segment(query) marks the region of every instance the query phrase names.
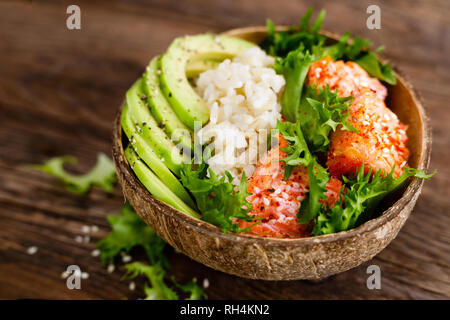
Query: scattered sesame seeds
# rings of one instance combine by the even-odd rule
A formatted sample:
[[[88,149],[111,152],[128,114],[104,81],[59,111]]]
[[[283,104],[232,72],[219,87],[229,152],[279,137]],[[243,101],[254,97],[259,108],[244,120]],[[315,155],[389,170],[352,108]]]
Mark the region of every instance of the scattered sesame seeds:
[[[36,246],[32,246],[27,249],[27,254],[32,255],[34,255],[38,250],[38,248]]]
[[[208,279],[206,277],[203,281],[203,288],[205,288],[205,289],[209,287],[210,284]]]

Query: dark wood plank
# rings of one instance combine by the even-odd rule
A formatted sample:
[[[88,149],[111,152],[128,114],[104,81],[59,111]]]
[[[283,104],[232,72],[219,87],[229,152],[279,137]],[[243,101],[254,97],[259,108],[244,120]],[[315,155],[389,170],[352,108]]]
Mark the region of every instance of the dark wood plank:
[[[114,115],[128,87],[142,71],[151,57],[163,51],[175,36],[210,31],[219,32],[233,27],[263,24],[268,17],[280,24],[294,24],[309,5],[296,1],[166,1],[122,1],[78,0],[82,13],[82,31],[70,31],[65,28],[66,10],[71,1],[1,1],[0,41],[0,298],[117,299],[138,297],[144,281],[137,281],[138,288],[133,292],[129,290],[127,281],[120,281],[123,266],[110,275],[97,258],[90,255],[95,243],[109,231],[105,216],[117,212],[124,200],[119,189],[111,197],[96,189],[82,198],[63,190],[53,179],[41,173],[28,170],[25,164],[41,162],[55,155],[71,154],[81,159],[74,171],[83,172],[93,165],[97,152],[110,153],[110,136]],[[366,9],[370,1],[323,1],[315,1],[315,7],[327,9],[326,29],[342,33],[348,31],[372,39],[376,45],[384,44],[387,48],[386,56],[402,69],[418,89],[428,110],[433,129],[432,167],[440,171],[432,180],[426,182],[423,192],[410,219],[392,244],[371,261],[359,267],[319,283],[304,281],[268,282],[241,279],[212,270],[168,249],[168,254],[173,265],[172,273],[182,282],[196,276],[201,281],[207,277],[211,284],[207,291],[211,299],[328,299],[441,299],[450,298],[450,181],[447,163],[449,158],[448,111],[450,76],[450,13],[448,1],[379,1],[382,11],[382,30],[371,31],[365,27]],[[91,276],[82,282],[82,290],[68,290],[61,274],[69,264],[77,264]],[[382,290],[368,290],[366,286],[366,267],[371,264],[380,265],[382,272]],[[82,233],[83,225],[98,225],[99,231],[92,235],[89,243],[78,244],[74,238]],[[35,256],[25,253],[29,246],[38,246]],[[135,255],[142,258],[143,254],[138,250]]]

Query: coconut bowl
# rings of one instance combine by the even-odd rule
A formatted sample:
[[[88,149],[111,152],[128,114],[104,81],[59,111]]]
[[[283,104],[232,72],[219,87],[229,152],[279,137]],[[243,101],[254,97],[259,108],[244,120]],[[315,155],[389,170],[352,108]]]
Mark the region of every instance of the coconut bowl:
[[[245,278],[268,280],[322,279],[351,269],[371,259],[382,250],[395,238],[409,216],[421,191],[423,180],[414,177],[404,190],[390,199],[380,207],[377,217],[352,230],[327,235],[295,239],[286,239],[266,238],[245,234],[224,233],[215,226],[187,215],[154,198],[135,176],[124,155],[124,142],[119,110],[114,126],[113,137],[113,155],[119,181],[125,197],[135,208],[138,215],[170,245],[194,260],[219,271]],[[428,120],[423,107],[413,89],[397,71],[397,82],[396,86],[388,86],[389,94],[386,103],[395,112],[402,122],[408,125],[409,147],[411,154],[409,161],[409,166],[422,169],[428,169],[431,147],[431,134]],[[267,27],[250,27],[230,30],[224,33],[258,43],[266,36]],[[334,34],[322,32],[332,41],[338,39]]]

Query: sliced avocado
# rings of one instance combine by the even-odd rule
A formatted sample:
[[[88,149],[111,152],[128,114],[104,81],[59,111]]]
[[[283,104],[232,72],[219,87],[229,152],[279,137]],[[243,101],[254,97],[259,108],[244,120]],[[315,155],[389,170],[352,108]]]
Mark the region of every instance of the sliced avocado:
[[[147,136],[145,131],[138,132],[137,128],[130,117],[128,110],[128,106],[125,104],[122,110],[122,115],[121,120],[122,128],[129,139],[132,137],[133,141],[132,147],[137,154],[147,165],[164,183],[171,191],[187,204],[195,209],[195,205],[185,188],[184,188],[180,182],[165,165],[148,144],[146,141],[151,140],[151,138]]]
[[[167,134],[176,144],[180,144],[183,148],[192,149],[192,131],[181,122],[164,96],[160,88],[160,78],[158,73],[160,72],[160,58],[155,56],[151,61],[143,77],[145,82],[143,86],[149,105],[150,110],[154,118]]]
[[[135,125],[138,132],[142,132],[141,136],[146,137],[146,141],[148,144],[158,156],[159,158],[163,158],[167,167],[178,176],[181,168],[182,163],[188,163],[189,160],[176,146],[173,142],[158,125],[158,124],[151,114],[148,107],[143,99],[145,97],[142,86],[143,81],[140,77],[126,93],[126,99],[130,116]],[[133,145],[134,137],[130,137],[130,141]]]
[[[208,70],[217,68],[217,67],[221,62],[221,60],[215,60],[211,59],[203,60],[194,59],[196,60],[192,60],[188,61],[188,63],[186,67],[186,75],[188,79],[196,77],[201,73]]]
[[[140,181],[155,198],[166,203],[183,212],[191,216],[196,218],[200,218],[199,214],[187,205],[179,198],[139,159],[139,158],[130,145],[125,149],[125,155],[131,167],[136,175]]]
[[[186,66],[189,60],[198,59],[196,60],[207,59],[222,60],[226,58],[231,58],[239,54],[245,50],[255,46],[253,43],[237,38],[225,36],[208,34],[189,36],[175,39],[169,47],[167,51],[163,56],[161,62],[161,86],[164,93],[170,104],[180,120],[190,128],[194,130],[194,122],[199,120],[203,126],[209,119],[209,110],[206,104],[201,97],[197,94],[188,81],[186,74]]]

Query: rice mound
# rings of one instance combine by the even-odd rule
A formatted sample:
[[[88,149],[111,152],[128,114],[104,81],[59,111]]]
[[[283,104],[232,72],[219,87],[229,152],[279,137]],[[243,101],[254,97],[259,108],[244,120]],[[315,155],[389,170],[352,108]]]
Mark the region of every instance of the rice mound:
[[[196,82],[196,89],[206,102],[210,110],[210,119],[207,125],[195,132],[201,144],[209,142],[214,151],[212,157],[207,161],[211,168],[217,175],[225,176],[225,171],[229,171],[234,178],[233,182],[238,183],[244,171],[248,178],[253,174],[257,162],[267,151],[267,137],[271,130],[276,127],[277,120],[281,118],[281,108],[280,101],[285,82],[283,77],[276,74],[273,68],[274,58],[268,55],[257,46],[247,50],[232,60],[226,59],[215,69],[209,70],[200,74]]]

